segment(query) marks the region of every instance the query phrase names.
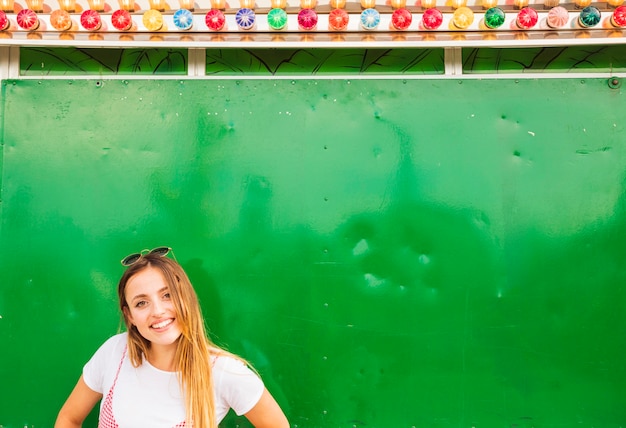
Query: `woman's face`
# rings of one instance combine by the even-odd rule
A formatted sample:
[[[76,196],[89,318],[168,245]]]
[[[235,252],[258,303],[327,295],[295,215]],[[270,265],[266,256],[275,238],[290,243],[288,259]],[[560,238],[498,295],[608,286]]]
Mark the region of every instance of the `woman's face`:
[[[131,277],[126,285],[125,294],[127,305],[126,314],[130,322],[137,327],[140,334],[151,343],[153,348],[161,346],[175,346],[177,340],[182,333],[178,322],[175,308],[170,296],[170,290],[160,271],[152,267],[148,267]]]

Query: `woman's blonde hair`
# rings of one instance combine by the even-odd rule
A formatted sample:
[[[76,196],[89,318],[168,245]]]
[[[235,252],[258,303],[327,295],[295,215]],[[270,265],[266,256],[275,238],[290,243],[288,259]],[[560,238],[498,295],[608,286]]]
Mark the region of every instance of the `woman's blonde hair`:
[[[178,340],[175,362],[185,403],[186,419],[188,426],[192,424],[194,428],[217,428],[211,367],[211,353],[228,353],[220,349],[208,338],[197,295],[186,273],[177,262],[169,258],[154,254],[148,254],[141,257],[125,271],[119,282],[118,289],[119,304],[128,333],[128,355],[133,366],[137,367],[142,364],[143,356],[147,358],[150,344],[129,321],[127,314],[128,306],[125,295],[126,285],[133,276],[150,267],[159,270],[169,288],[172,301],[177,313],[177,317],[182,333]]]

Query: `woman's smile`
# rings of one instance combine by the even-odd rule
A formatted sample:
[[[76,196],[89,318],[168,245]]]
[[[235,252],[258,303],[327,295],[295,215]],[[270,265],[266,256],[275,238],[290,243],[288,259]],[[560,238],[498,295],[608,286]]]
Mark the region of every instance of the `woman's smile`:
[[[174,321],[174,319],[168,319],[154,324],[150,327],[156,330],[162,330],[166,328],[167,326],[171,325]]]

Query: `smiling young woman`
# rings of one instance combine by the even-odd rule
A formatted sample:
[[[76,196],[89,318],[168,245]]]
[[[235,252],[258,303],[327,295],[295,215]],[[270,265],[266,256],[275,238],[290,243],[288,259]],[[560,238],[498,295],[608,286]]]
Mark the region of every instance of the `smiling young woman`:
[[[239,415],[244,414],[256,428],[281,428],[290,426],[286,417],[259,377],[244,360],[216,346],[207,336],[197,296],[185,272],[177,262],[165,256],[171,250],[167,247],[160,247],[145,254],[137,253],[127,257],[121,262],[128,267],[119,281],[118,290],[119,304],[128,331],[112,337],[99,348],[83,369],[83,374],[58,415],[55,428],[79,427],[96,403],[101,400],[99,422],[99,428],[130,427],[173,428],[181,427],[215,428],[231,408]]]

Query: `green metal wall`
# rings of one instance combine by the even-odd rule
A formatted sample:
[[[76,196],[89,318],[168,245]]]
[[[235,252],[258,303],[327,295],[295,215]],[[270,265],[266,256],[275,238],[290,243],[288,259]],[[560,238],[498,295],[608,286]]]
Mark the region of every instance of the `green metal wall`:
[[[479,427],[626,427],[626,311],[626,159],[625,100],[621,84],[606,79],[450,80],[312,79],[296,80],[31,80],[2,82],[2,139],[0,229],[0,420],[2,427],[51,427],[57,411],[95,348],[120,327],[114,294],[122,256],[142,248],[170,245],[198,288],[209,325],[219,342],[252,360],[296,427]],[[230,418],[223,426],[241,426],[240,419]]]

